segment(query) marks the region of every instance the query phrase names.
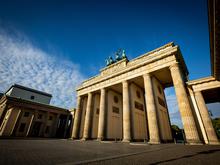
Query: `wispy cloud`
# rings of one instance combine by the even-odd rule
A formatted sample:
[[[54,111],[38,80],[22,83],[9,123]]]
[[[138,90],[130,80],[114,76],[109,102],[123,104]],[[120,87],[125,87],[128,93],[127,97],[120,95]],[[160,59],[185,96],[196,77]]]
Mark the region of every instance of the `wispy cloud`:
[[[174,124],[180,126],[182,129],[182,123],[180,113],[178,107],[178,105],[175,93],[174,88],[168,88],[164,90],[166,91],[165,92],[167,104],[170,118],[172,124]]]
[[[59,58],[54,55],[49,54],[33,45],[24,35],[18,32],[12,34],[0,28],[0,91],[4,91],[10,86],[15,83],[21,84],[29,87],[47,92],[52,94],[53,96],[51,104],[56,105],[61,107],[70,108],[75,106],[76,97],[75,96],[75,89],[84,78],[84,76],[80,73],[79,69],[79,65],[69,61],[65,60]],[[182,124],[179,112],[175,94],[173,88],[167,88],[165,92],[167,102],[170,116],[172,124],[176,124],[182,127]]]
[[[24,36],[18,32],[14,32],[13,35],[0,27],[0,91],[4,91],[10,86],[15,83],[16,83],[36,89],[47,92],[52,94],[53,96],[51,104],[62,107],[69,108],[73,107],[75,104],[75,89],[78,84],[84,79],[83,75],[79,72],[79,65],[69,61],[60,59],[54,55],[49,54],[40,49],[35,46]]]

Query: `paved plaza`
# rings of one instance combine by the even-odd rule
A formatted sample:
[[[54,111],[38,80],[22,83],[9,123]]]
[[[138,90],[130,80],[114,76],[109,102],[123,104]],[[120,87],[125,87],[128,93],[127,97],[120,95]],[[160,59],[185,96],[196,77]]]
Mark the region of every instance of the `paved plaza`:
[[[88,141],[77,141],[62,139],[0,139],[0,164],[4,165],[11,164],[58,164],[62,165],[81,164],[151,164],[210,164],[219,164],[220,158],[220,146],[202,145],[194,145],[172,144],[150,145],[143,143],[124,143]]]

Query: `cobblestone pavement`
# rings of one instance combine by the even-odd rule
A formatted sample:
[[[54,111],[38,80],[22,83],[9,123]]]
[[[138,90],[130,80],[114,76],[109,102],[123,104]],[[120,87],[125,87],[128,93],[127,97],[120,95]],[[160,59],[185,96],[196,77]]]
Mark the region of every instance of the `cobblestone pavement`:
[[[158,164],[202,164],[207,165],[216,164],[220,164],[220,145],[216,146],[200,145],[194,145],[170,144],[152,145],[148,145],[144,143],[120,143],[108,142],[86,141],[77,141],[62,139],[0,139],[0,165],[17,164],[15,165],[24,164],[43,164],[58,164],[62,165],[81,164],[90,164],[94,165],[99,164],[111,164],[115,165],[120,164],[149,164],[153,165]]]

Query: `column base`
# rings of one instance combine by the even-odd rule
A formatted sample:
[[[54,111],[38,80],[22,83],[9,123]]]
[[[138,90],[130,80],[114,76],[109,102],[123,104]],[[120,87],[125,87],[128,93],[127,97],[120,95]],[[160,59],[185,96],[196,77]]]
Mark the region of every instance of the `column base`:
[[[98,139],[97,137],[97,141],[103,141],[105,139],[103,137],[99,137]]]
[[[203,145],[203,143],[199,140],[187,140],[186,143],[188,145]]]
[[[85,141],[87,141],[89,139],[84,137],[80,140]]]
[[[149,139],[148,144],[161,144],[161,143],[160,139]]]
[[[123,139],[122,142],[126,143],[130,143],[132,141],[129,139]]]
[[[161,142],[159,141],[149,141],[148,144],[161,144]]]
[[[206,144],[213,145],[220,145],[220,142],[218,141],[210,141]]]
[[[67,139],[69,140],[75,140],[75,139],[71,137],[69,138]]]

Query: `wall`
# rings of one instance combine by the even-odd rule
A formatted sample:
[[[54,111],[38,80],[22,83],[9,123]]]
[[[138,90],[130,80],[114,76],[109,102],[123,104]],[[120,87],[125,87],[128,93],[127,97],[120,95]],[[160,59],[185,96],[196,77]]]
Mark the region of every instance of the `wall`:
[[[87,105],[87,101],[88,97],[83,97],[81,104],[81,110],[82,110],[81,114],[80,129],[79,134],[79,138],[83,138],[84,127],[85,119],[86,109]]]
[[[166,103],[164,92],[163,88],[159,81],[154,77],[153,76],[152,81],[154,90],[156,106],[157,106],[157,113],[158,121],[160,132],[160,137],[162,141],[167,142],[165,141],[170,141],[172,140],[172,136],[170,123],[169,120],[169,116]]]
[[[34,115],[33,117],[34,113],[34,110],[27,109],[23,109],[21,113],[19,118],[20,118],[18,122],[17,120],[18,124],[18,127],[17,127],[15,135],[18,136],[27,136],[30,130],[30,127],[32,123],[31,123],[33,119]],[[26,125],[25,126],[24,131],[19,131],[19,129],[22,123]],[[28,114],[26,117],[25,114],[28,113]]]
[[[14,97],[18,97],[19,99],[19,97],[26,100],[29,100],[41,103],[48,104],[50,103],[51,97],[47,96],[37,93],[29,91],[15,87],[13,87],[10,91],[6,92],[8,93],[6,94]],[[34,96],[34,99],[31,99],[31,96]]]
[[[11,136],[12,134],[16,123],[19,115],[21,111],[22,110],[20,110],[16,108],[10,108],[7,112],[5,116],[1,126],[0,129],[0,136]]]
[[[93,101],[92,116],[92,128],[91,137],[93,138],[97,138],[98,132],[99,115],[100,107],[100,94],[94,94],[93,97]]]
[[[12,97],[8,98],[7,105],[4,111],[4,115],[2,117],[2,121],[0,125],[0,136],[19,136],[24,137],[28,136],[35,137],[55,137],[58,127],[57,123],[62,115],[64,119],[69,113],[67,112],[69,111],[65,112],[62,108],[61,110],[56,108],[50,107],[52,108],[47,108],[49,107],[44,105],[38,106],[40,105],[36,106],[35,103],[31,102],[27,104],[25,101],[18,99],[13,98],[12,100],[8,100]],[[4,101],[0,106],[2,112],[2,108],[6,105]],[[66,128],[62,129],[63,130]],[[63,132],[62,130],[61,133]]]
[[[122,104],[122,95],[112,90],[108,90],[107,93],[107,128],[107,136],[106,134],[107,139],[122,139]]]
[[[44,133],[44,137],[53,137],[54,135],[54,127],[55,129],[56,125],[57,120],[56,122],[57,115],[53,113],[49,113],[47,119],[45,126]]]
[[[132,116],[132,120],[131,118],[132,124],[133,140],[141,140],[148,139],[147,128],[147,122],[145,105],[144,98],[144,89],[140,88],[140,87],[133,83],[131,83],[130,86],[130,105]]]

